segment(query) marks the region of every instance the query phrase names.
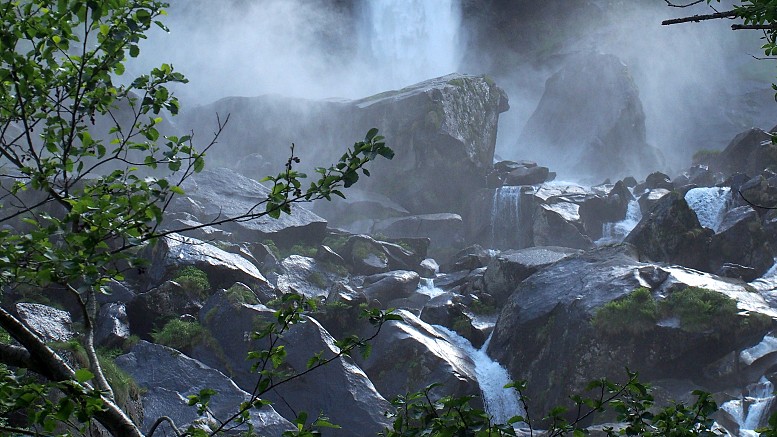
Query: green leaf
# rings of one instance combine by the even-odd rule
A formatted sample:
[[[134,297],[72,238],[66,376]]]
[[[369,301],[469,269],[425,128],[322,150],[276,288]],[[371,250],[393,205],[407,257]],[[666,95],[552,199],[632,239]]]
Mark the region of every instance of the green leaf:
[[[94,378],[95,376],[90,370],[83,368],[82,368],[75,371],[74,374],[76,381],[80,383],[84,383]]]

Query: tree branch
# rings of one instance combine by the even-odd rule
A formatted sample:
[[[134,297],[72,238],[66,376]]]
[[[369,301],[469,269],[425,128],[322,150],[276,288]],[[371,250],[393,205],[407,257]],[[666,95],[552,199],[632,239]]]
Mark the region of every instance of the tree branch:
[[[718,12],[713,14],[701,15],[697,15],[686,17],[674,19],[666,20],[661,23],[663,25],[668,25],[684,23],[693,22],[698,22],[717,19],[726,18],[732,18],[737,16],[737,12],[734,10],[728,10],[730,11]]]

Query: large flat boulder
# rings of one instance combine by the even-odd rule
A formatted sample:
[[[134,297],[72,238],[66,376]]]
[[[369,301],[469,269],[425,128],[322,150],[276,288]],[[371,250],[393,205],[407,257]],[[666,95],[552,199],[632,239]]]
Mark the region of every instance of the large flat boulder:
[[[167,416],[174,420],[177,427],[184,429],[194,421],[201,421],[206,425],[213,425],[218,420],[226,420],[238,411],[240,403],[250,399],[250,394],[240,389],[224,374],[180,353],[168,347],[140,341],[130,352],[117,358],[116,363],[121,369],[132,377],[135,382],[143,391],[141,398],[144,414],[143,431],[148,432],[158,417]],[[268,437],[275,436],[295,428],[291,423],[282,417],[270,406],[266,406],[259,410],[252,409],[250,421],[258,435]],[[209,412],[204,416],[198,415],[196,408],[188,405],[187,396],[197,394],[204,389],[212,389],[217,392],[209,404]],[[228,433],[232,435],[241,435],[247,431],[247,426],[241,426]],[[162,424],[160,431],[168,431],[167,424]]]
[[[495,328],[488,352],[508,369],[512,378],[529,380],[530,384],[526,395],[531,398],[533,408],[544,411],[565,402],[569,393],[579,392],[587,382],[604,377],[618,379],[625,376],[624,367],[640,372],[641,380],[660,384],[664,380],[690,380],[703,389],[711,392],[742,386],[734,371],[709,373],[723,358],[759,342],[772,328],[776,312],[760,294],[743,282],[723,278],[678,266],[640,262],[632,245],[607,246],[564,259],[536,273],[519,284],[504,307]],[[709,290],[692,297],[682,298],[690,286]],[[641,286],[643,290],[639,301],[630,296]]]
[[[370,167],[371,177],[359,182],[359,188],[385,195],[412,213],[459,212],[466,201],[460,194],[485,183],[485,177],[492,164],[496,138],[498,115],[508,109],[506,94],[488,78],[465,75],[449,75],[420,83],[400,90],[386,92],[359,100],[334,100],[316,101],[275,96],[247,97],[229,97],[182,114],[177,121],[183,129],[213,124],[216,114],[230,114],[229,126],[219,138],[219,146],[229,150],[236,164],[240,156],[258,153],[265,157],[280,171],[289,156],[287,149],[292,143],[296,144],[295,152],[302,158],[302,170],[311,170],[316,166],[335,162],[355,140],[360,140],[370,128],[377,127],[397,154],[392,161],[379,160]]]

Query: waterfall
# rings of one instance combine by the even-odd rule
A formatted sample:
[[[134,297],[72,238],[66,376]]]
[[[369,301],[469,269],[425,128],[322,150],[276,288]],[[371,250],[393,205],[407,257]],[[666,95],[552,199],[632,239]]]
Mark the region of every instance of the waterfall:
[[[506,186],[495,189],[492,205],[491,220],[491,247],[498,248],[516,246],[517,241],[515,237],[518,233],[520,223],[521,205],[521,186]]]
[[[604,223],[602,226],[602,237],[594,243],[598,246],[605,244],[618,243],[622,242],[625,238],[638,224],[642,217],[640,205],[636,199],[632,199],[628,204],[625,218],[623,220],[616,222]]]
[[[739,435],[744,436],[757,436],[758,434],[754,430],[758,428],[763,422],[774,399],[774,386],[766,377],[762,377],[757,383],[749,385],[742,398],[729,401],[724,403],[720,408],[730,414],[732,418],[736,420],[740,427]]]
[[[481,349],[475,349],[468,340],[457,333],[439,325],[433,327],[444,334],[453,345],[459,348],[469,356],[475,364],[475,371],[486,411],[491,416],[493,423],[505,423],[512,417],[516,415],[525,415],[517,393],[512,389],[507,389],[503,387],[511,381],[507,372],[500,364],[489,357],[486,352],[491,339],[490,335]]]
[[[419,293],[424,294],[432,298],[436,297],[445,293],[445,291],[439,288],[434,285],[434,280],[430,278],[421,278],[417,291]]]
[[[362,49],[365,53],[365,58],[373,60],[375,74],[388,76],[383,78],[383,85],[393,88],[400,88],[424,80],[456,72],[459,63],[461,43],[459,39],[461,16],[460,0],[368,0],[362,6]]]
[[[714,231],[717,232],[725,215],[726,208],[731,198],[730,188],[706,187],[702,188],[695,188],[688,191],[684,197],[690,208],[694,210],[701,225]]]

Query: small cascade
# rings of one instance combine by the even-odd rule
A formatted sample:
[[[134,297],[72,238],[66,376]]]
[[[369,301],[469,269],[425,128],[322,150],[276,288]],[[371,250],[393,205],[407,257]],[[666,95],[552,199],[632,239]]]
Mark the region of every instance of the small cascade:
[[[458,0],[371,0],[362,3],[362,15],[363,25],[362,44],[365,57],[379,62],[378,74],[387,75],[383,80],[384,87],[399,88],[424,80],[456,72],[459,66],[461,45],[459,38],[461,23],[461,6]]]
[[[512,246],[516,246],[516,236],[520,227],[521,205],[521,186],[503,186],[495,190],[492,204],[491,221],[491,247],[496,248],[506,248]]]
[[[690,208],[694,210],[701,225],[714,231],[717,233],[725,215],[726,209],[731,199],[731,190],[727,187],[722,188],[716,187],[705,187],[701,188],[695,188],[688,191],[684,197]]]
[[[434,285],[434,280],[430,278],[421,278],[417,290],[417,292],[428,296],[432,298],[436,297],[445,293],[445,291],[439,288]]]
[[[475,349],[468,340],[457,333],[439,325],[433,326],[446,336],[453,345],[459,348],[469,356],[475,364],[475,372],[481,391],[486,412],[491,416],[494,423],[505,423],[512,417],[516,415],[525,415],[517,393],[512,389],[507,389],[503,387],[511,381],[507,372],[500,364],[489,357],[486,352],[491,339],[490,335],[481,349]]]
[[[642,218],[641,208],[637,200],[633,198],[628,204],[625,218],[623,220],[616,222],[604,223],[602,226],[602,237],[594,243],[598,246],[622,242],[626,237],[636,226]]]
[[[758,382],[749,386],[741,399],[737,399],[726,402],[721,407],[724,411],[728,412],[731,416],[740,425],[739,435],[744,436],[758,436],[755,430],[764,423],[767,414],[774,399],[774,386],[766,377],[762,377]]]

